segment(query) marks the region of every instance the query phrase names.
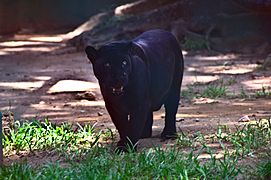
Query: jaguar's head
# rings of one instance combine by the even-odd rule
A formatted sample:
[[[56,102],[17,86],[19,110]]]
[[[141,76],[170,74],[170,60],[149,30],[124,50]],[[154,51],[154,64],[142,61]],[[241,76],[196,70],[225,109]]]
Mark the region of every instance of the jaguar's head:
[[[103,46],[97,50],[91,46],[87,46],[85,50],[88,58],[91,62],[93,66],[93,70],[95,75],[99,81],[100,85],[105,88],[107,92],[111,92],[114,95],[121,95],[125,93],[125,89],[129,82],[129,76],[131,72],[132,68],[131,58],[132,58],[129,52],[131,46],[131,42],[114,42]]]

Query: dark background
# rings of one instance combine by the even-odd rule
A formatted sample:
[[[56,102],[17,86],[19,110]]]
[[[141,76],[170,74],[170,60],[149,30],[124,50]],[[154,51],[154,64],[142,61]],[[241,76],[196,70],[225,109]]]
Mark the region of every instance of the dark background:
[[[0,0],[0,34],[8,34],[17,32],[21,30],[26,29],[36,32],[68,31],[73,28],[87,20],[91,16],[99,12],[108,10],[113,8],[121,4],[124,4],[128,2],[132,2],[132,0],[66,0]]]

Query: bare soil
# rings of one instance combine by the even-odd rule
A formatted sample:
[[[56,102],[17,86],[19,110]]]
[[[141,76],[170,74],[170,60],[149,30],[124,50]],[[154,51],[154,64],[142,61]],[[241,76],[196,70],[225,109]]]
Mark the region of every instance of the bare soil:
[[[13,112],[16,120],[29,120],[36,119],[43,120],[47,118],[51,121],[59,122],[86,123],[96,124],[96,128],[114,128],[103,102],[96,79],[93,74],[91,66],[88,62],[84,52],[78,52],[72,47],[67,47],[61,35],[17,35],[13,37],[0,39],[0,111],[4,111],[9,110]],[[239,119],[247,114],[252,121],[255,118],[271,117],[271,99],[257,98],[251,98],[254,93],[264,87],[271,87],[271,72],[263,71],[258,68],[258,64],[263,63],[263,58],[251,55],[226,54],[222,54],[211,52],[184,52],[185,56],[185,74],[182,89],[184,90],[191,86],[198,90],[206,88],[210,84],[221,83],[222,79],[228,90],[232,96],[214,100],[206,98],[200,98],[190,101],[186,98],[182,98],[180,104],[177,116],[178,121],[177,124],[178,129],[188,134],[200,131],[204,134],[214,132],[218,124],[225,124],[231,127],[235,125],[240,124]],[[164,120],[164,109],[154,113],[153,138],[145,139],[141,141],[140,148],[148,148],[155,144],[164,145],[171,142],[160,142],[159,135],[163,128]],[[96,100],[89,100],[88,95],[83,94],[86,92],[94,92]],[[250,98],[243,99],[240,95],[242,88]],[[31,160],[34,156],[29,156]]]

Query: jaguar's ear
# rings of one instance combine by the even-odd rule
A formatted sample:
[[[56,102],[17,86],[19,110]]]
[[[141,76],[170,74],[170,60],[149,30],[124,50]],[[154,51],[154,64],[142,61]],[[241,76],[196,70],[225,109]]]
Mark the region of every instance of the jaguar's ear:
[[[95,48],[91,46],[87,46],[85,49],[85,51],[89,60],[90,60],[92,64],[94,63],[97,57],[98,52]]]
[[[130,52],[132,56],[136,56],[140,57],[144,62],[146,58],[144,49],[142,48],[140,44],[134,42],[130,42]]]

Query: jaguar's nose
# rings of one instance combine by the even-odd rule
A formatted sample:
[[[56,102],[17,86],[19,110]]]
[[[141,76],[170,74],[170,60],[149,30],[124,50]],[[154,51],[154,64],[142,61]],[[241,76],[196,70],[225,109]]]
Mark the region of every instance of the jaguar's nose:
[[[114,85],[113,88],[120,89],[122,86],[123,88],[123,83],[121,81],[117,81]]]

